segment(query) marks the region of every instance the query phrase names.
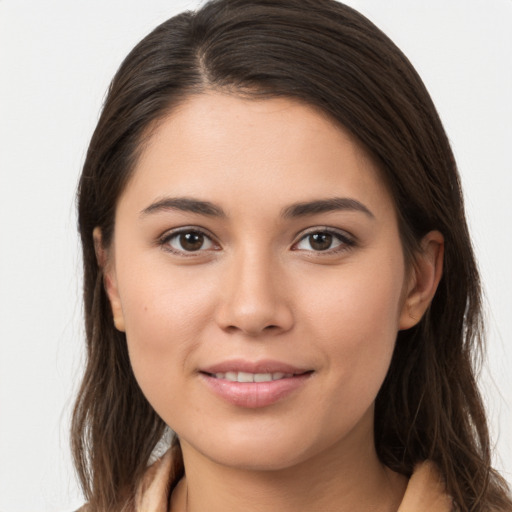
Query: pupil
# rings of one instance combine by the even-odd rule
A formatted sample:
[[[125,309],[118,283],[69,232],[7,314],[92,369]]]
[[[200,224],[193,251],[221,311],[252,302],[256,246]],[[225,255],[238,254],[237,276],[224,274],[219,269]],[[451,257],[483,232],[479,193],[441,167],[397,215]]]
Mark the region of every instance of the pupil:
[[[328,233],[316,233],[310,236],[310,243],[312,248],[316,250],[321,251],[329,249],[332,243],[332,235]]]
[[[183,248],[188,251],[193,251],[198,250],[202,247],[204,240],[204,236],[199,233],[186,233],[180,235],[180,243]]]

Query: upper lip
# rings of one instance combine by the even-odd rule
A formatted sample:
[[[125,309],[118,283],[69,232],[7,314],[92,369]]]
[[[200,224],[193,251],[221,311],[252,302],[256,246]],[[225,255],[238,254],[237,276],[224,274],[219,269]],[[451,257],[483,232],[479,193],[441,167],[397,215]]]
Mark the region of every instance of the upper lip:
[[[274,360],[249,361],[240,359],[232,359],[201,368],[200,371],[204,373],[212,374],[232,372],[263,373],[302,374],[313,370],[310,368],[302,368],[286,363]]]

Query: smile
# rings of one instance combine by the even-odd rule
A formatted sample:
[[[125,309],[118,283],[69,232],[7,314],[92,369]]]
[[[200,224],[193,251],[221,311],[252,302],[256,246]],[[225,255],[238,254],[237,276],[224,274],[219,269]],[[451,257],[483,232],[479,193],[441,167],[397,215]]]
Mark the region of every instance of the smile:
[[[293,377],[294,374],[278,372],[272,373],[263,373],[237,372],[231,371],[233,372],[220,373],[216,373],[212,375],[214,378],[226,380],[232,382],[248,383],[257,382],[267,382]]]
[[[237,407],[255,409],[269,406],[292,396],[300,390],[309,380],[314,371],[303,369],[276,361],[262,361],[257,363],[238,360],[236,361],[227,361],[202,370],[198,373],[202,381],[212,393],[226,402]]]

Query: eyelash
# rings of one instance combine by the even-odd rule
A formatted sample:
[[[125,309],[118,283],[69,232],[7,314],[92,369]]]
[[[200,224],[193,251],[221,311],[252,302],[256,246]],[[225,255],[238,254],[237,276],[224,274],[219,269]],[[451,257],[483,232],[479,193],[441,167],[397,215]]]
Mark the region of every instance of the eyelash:
[[[158,244],[165,250],[174,254],[185,257],[193,257],[209,249],[201,249],[194,251],[188,251],[184,249],[176,249],[171,246],[170,243],[173,239],[177,239],[182,235],[188,235],[192,234],[201,235],[204,239],[214,246],[218,246],[211,235],[202,229],[195,227],[184,227],[166,233],[158,240]]]
[[[326,227],[315,227],[302,235],[298,242],[294,243],[292,247],[295,247],[305,240],[314,235],[328,235],[332,237],[333,241],[336,240],[340,243],[337,247],[324,250],[308,250],[319,256],[326,256],[338,254],[347,251],[356,246],[356,240],[346,232]],[[297,251],[301,249],[293,249]]]
[[[308,231],[301,236],[299,240],[292,245],[292,250],[297,251],[297,246],[310,237],[314,235],[327,235],[332,237],[332,241],[338,240],[339,245],[333,248],[329,248],[324,250],[304,249],[305,251],[313,253],[319,256],[325,256],[338,254],[347,251],[356,246],[356,242],[353,237],[343,231],[325,227],[316,227]],[[194,257],[211,249],[211,247],[204,249],[200,248],[196,250],[187,251],[186,249],[176,249],[169,244],[174,239],[178,240],[180,236],[194,234],[204,237],[203,246],[206,241],[214,247],[220,247],[214,239],[209,233],[198,227],[184,227],[166,233],[158,239],[158,243],[164,250],[183,257]],[[215,248],[212,250],[219,250]]]

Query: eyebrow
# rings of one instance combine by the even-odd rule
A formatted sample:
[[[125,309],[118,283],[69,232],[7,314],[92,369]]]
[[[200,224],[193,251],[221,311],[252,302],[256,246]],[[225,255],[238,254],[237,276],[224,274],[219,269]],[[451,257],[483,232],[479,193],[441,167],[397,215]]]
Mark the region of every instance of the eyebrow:
[[[330,199],[315,200],[307,202],[296,203],[285,208],[282,212],[282,216],[285,218],[293,218],[306,216],[335,211],[349,211],[362,212],[371,218],[375,218],[374,214],[362,203],[352,198],[345,198],[335,197]]]
[[[194,213],[207,216],[216,217],[226,217],[225,212],[219,207],[208,201],[204,201],[185,197],[178,197],[174,198],[164,198],[157,201],[141,211],[141,216],[164,211],[175,210]]]
[[[342,211],[350,211],[361,212],[373,219],[374,215],[363,203],[351,198],[347,198],[333,197],[335,198],[322,199],[296,203],[284,208],[281,212],[281,216],[285,219],[309,216],[327,212]],[[175,210],[213,217],[225,218],[227,216],[223,209],[216,205],[210,202],[186,197],[168,197],[156,201],[142,211],[139,215],[144,216],[155,213]]]

